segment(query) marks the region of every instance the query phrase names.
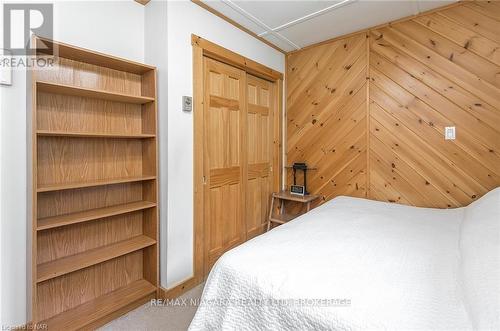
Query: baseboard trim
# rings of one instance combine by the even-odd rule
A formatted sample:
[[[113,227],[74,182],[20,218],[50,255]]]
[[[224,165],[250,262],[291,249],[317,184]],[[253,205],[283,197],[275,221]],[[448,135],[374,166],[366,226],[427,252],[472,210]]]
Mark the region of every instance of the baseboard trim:
[[[173,299],[177,298],[183,294],[201,283],[201,281],[195,277],[194,276],[170,288],[166,289],[162,287],[160,287],[159,293],[159,297],[162,299]]]

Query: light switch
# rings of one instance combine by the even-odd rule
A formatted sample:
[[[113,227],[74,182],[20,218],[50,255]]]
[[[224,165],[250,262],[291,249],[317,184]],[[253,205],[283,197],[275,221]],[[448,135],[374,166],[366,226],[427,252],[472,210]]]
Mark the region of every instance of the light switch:
[[[12,69],[9,64],[11,57],[11,55],[6,51],[2,49],[0,49],[0,84],[5,85],[12,85]]]
[[[445,127],[445,140],[455,140],[456,136],[455,131],[455,126],[451,126],[453,127]]]
[[[183,111],[187,112],[191,112],[192,110],[192,97],[188,96],[183,96],[182,99],[182,107]]]

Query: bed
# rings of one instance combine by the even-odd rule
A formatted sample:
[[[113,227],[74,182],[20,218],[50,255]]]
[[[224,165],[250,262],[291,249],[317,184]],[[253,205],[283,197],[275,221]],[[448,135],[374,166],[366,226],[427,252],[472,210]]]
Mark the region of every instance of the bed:
[[[500,330],[500,187],[464,208],[442,210],[411,207],[350,197],[338,197],[294,220],[253,239],[226,253],[219,259],[209,274],[198,310],[190,326],[190,330],[326,330],[381,329]]]

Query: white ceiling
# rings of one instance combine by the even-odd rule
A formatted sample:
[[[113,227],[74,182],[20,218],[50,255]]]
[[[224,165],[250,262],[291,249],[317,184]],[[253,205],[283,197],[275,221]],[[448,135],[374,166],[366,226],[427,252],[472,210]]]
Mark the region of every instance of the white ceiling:
[[[338,0],[334,1],[320,0],[294,0],[271,1],[261,0],[201,0],[207,5],[233,20],[287,52],[299,49],[312,44],[412,15],[451,3],[457,0],[401,0],[397,1],[387,0]]]

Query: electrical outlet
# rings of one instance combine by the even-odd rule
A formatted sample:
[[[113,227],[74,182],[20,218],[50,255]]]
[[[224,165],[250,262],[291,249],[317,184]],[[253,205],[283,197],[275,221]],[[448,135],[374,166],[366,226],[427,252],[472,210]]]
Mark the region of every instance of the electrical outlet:
[[[186,112],[191,112],[192,110],[192,97],[188,96],[183,96],[182,99],[182,110]]]
[[[455,140],[456,137],[455,126],[451,126],[453,127],[445,127],[445,140]]]

